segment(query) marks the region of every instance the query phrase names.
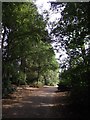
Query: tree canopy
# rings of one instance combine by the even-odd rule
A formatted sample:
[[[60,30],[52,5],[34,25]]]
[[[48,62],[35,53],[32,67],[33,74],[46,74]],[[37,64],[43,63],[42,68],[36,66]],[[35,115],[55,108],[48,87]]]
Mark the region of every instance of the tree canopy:
[[[61,81],[69,83],[72,85],[72,89],[71,93],[72,103],[73,101],[76,106],[76,104],[84,106],[88,106],[88,90],[90,75],[89,76],[90,70],[90,27],[89,22],[90,24],[89,9],[89,4],[87,3],[60,3],[60,2],[56,4],[57,3],[53,2],[51,3],[52,7],[52,10],[59,10],[58,8],[60,8],[64,7],[64,8],[61,12],[61,17],[56,24],[54,22],[54,27],[52,27],[51,31],[51,35],[55,36],[60,43],[59,47],[66,50],[67,58],[65,61],[66,62],[61,63],[61,67],[62,71],[60,74],[60,79],[62,79]],[[61,11],[57,11],[59,12]]]
[[[46,29],[46,23],[43,19],[43,16],[38,13],[36,6],[32,3],[31,2],[27,3],[13,3],[15,2],[8,3],[7,2],[2,4],[2,37],[3,35],[2,42],[2,53],[3,57],[2,58],[3,72],[2,76],[3,80],[3,89],[5,88],[9,89],[11,87],[7,87],[13,83],[18,85],[23,84],[29,84],[34,82],[37,81],[37,84],[40,80],[42,83],[42,79],[43,77],[43,81],[47,79],[48,81],[51,77],[51,72],[47,72],[50,71],[55,72],[58,68],[58,64],[55,59],[55,55],[53,50],[51,44],[47,42],[50,38]],[[58,79],[57,74],[54,76],[52,76],[56,79]]]
[[[3,93],[6,93],[11,91],[11,84],[21,85],[22,84],[39,84],[52,85],[57,83],[58,81],[58,76],[60,80],[60,83],[66,84],[72,86],[72,88],[70,94],[70,99],[71,104],[75,105],[75,107],[79,107],[84,109],[87,110],[88,106],[88,91],[90,75],[90,22],[89,9],[89,5],[90,4],[81,2],[82,3],[71,3],[51,2],[51,8],[52,14],[55,10],[57,13],[61,13],[61,17],[56,21],[52,22],[48,21],[49,17],[47,12],[45,13],[47,18],[42,18],[46,16],[38,14],[37,8],[34,3],[28,2],[30,3],[24,3],[6,2],[2,4],[2,44],[1,42],[2,50],[2,77],[3,89]],[[53,43],[57,42],[56,49],[59,48],[60,50],[56,50],[58,54],[58,51],[63,50],[66,52],[67,57],[61,61],[60,60],[62,56],[61,54],[59,57],[59,61],[60,65],[56,62],[55,55],[53,47],[51,45],[52,41]],[[49,32],[46,28],[46,26],[50,27]],[[59,65],[61,70],[60,74],[59,72]]]

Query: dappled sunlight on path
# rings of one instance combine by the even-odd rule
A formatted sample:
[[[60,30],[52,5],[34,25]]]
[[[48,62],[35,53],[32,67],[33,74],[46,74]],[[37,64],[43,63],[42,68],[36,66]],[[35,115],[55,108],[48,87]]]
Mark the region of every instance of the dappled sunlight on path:
[[[28,88],[29,89],[21,89],[20,91],[20,89],[15,93],[11,96],[12,97],[8,99],[4,99],[3,102],[3,118],[50,118],[48,117],[54,118],[58,118],[63,117],[63,114],[61,113],[65,112],[64,108],[66,104],[67,104],[65,100],[66,100],[66,93],[64,92],[55,92],[57,91],[57,87],[43,86],[45,87],[38,89],[40,88],[34,89],[32,87],[32,90]]]

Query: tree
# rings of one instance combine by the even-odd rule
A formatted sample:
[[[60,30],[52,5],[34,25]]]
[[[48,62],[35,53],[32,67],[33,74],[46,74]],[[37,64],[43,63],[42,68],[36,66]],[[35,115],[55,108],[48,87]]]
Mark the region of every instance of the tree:
[[[68,56],[66,61],[68,64],[64,63],[62,66],[66,67],[61,75],[62,79],[66,80],[67,81],[69,80],[71,83],[73,87],[71,94],[73,102],[80,105],[80,104],[84,106],[89,106],[87,105],[88,101],[88,91],[89,81],[90,75],[89,77],[90,67],[90,60],[88,57],[90,54],[89,49],[90,51],[90,41],[89,28],[90,30],[89,21],[89,4],[87,3],[60,3],[56,4],[52,3],[53,6],[51,7],[58,9],[58,7],[60,7],[64,6],[64,8],[61,13],[61,17],[57,24],[55,24],[55,25],[52,29],[51,35],[55,35],[60,43],[61,43],[61,45],[60,47],[65,49]]]
[[[16,3],[12,2],[12,3],[7,2],[2,4],[2,26],[3,31],[2,36],[3,36],[2,41],[2,50],[3,58],[2,56],[3,63],[2,61],[3,69],[3,76],[2,74],[3,82],[3,89],[6,88],[8,89],[12,83],[19,85],[22,84],[26,84],[37,80],[37,83],[41,75],[47,71],[47,69],[50,69],[51,70],[53,66],[55,66],[52,61],[54,60],[54,53],[50,43],[47,42],[47,39],[50,39],[47,30],[44,28],[46,27],[46,23],[43,19],[42,15],[38,14],[36,6],[32,3],[31,2],[27,3]]]

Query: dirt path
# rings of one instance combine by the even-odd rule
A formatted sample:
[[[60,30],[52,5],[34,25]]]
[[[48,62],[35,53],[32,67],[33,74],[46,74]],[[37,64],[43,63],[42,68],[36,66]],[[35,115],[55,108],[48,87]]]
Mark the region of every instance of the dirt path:
[[[11,95],[9,99],[5,99],[3,100],[2,113],[2,117],[5,118],[58,118],[67,117],[67,109],[65,109],[66,104],[67,106],[66,97],[66,93],[64,92],[57,92],[56,93],[57,89],[56,87],[44,87],[42,88],[38,88],[34,89],[34,88],[21,89],[19,88],[15,93]],[[71,114],[70,112],[69,114]]]

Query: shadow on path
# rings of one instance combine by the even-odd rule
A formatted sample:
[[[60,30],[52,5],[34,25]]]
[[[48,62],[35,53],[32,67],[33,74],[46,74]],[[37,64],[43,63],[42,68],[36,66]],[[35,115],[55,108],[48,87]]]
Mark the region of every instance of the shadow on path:
[[[66,101],[67,97],[66,96],[66,92],[54,92],[58,89],[55,87],[45,87],[40,89],[30,92],[32,91],[26,90],[19,91],[18,97],[17,95],[16,99],[13,95],[12,99],[7,99],[3,100],[2,114],[3,118],[64,118],[68,117],[72,116],[72,112],[68,112],[68,116],[67,115],[67,111],[66,106],[68,106],[68,105]],[[23,96],[22,94],[23,91]]]

